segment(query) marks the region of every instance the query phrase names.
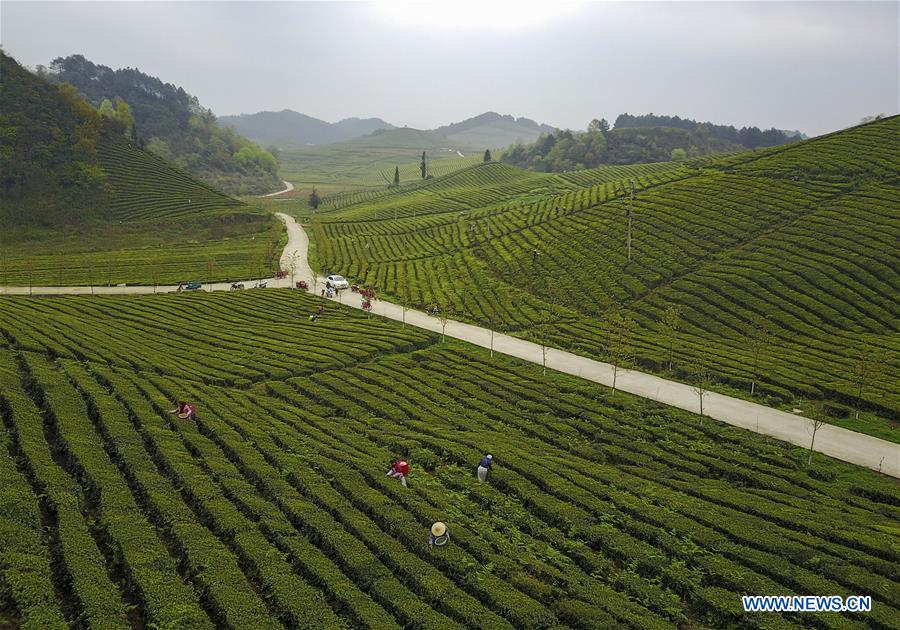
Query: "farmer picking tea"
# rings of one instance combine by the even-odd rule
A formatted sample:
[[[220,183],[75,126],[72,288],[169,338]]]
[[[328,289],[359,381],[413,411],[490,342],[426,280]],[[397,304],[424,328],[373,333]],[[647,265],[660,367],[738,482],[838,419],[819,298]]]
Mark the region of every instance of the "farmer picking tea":
[[[477,476],[479,481],[482,482],[486,481],[490,468],[491,468],[493,456],[490,454],[486,454],[483,458],[477,468]]]
[[[407,487],[407,478],[409,470],[409,465],[407,461],[403,460],[395,461],[386,475],[387,476],[399,479],[404,487]]]
[[[435,522],[432,526],[430,531],[428,545],[430,550],[435,546],[441,547],[445,545],[449,542],[449,530],[445,523],[441,522]]]
[[[180,419],[195,420],[196,405],[183,401],[179,401],[176,408],[169,411],[168,413],[177,414]]]

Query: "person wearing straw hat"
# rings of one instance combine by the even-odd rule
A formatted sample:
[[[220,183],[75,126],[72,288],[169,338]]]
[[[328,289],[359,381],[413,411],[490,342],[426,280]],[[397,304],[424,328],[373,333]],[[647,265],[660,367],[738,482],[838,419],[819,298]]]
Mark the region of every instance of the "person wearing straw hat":
[[[491,467],[492,463],[493,456],[491,454],[487,454],[481,461],[477,469],[477,476],[479,481],[482,482],[486,481],[488,473]]]
[[[441,522],[435,522],[432,526],[430,532],[428,546],[431,550],[435,545],[440,547],[446,545],[449,541],[449,531],[445,523]]]

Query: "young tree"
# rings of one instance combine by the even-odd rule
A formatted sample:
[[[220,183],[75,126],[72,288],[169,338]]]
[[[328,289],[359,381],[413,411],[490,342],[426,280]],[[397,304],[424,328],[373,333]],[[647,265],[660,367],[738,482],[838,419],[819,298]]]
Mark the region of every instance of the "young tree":
[[[669,305],[664,312],[661,321],[665,338],[668,344],[668,371],[673,371],[674,361],[675,347],[677,340],[677,334],[681,324],[681,315],[679,306],[675,305]]]
[[[217,267],[217,264],[214,258],[210,256],[205,259],[205,267],[207,279],[208,290],[212,291],[212,278],[213,274]]]
[[[869,343],[864,343],[856,349],[854,362],[851,367],[850,381],[856,389],[855,401],[854,403],[855,419],[859,419],[860,409],[864,390],[872,385],[884,369],[886,362],[886,357]]]
[[[150,273],[154,288],[154,295],[157,291],[157,288],[159,283],[160,269],[160,258],[159,253],[155,253],[150,261]]]
[[[617,309],[607,322],[610,327],[608,337],[607,356],[613,368],[613,378],[612,389],[615,394],[617,383],[617,374],[619,369],[633,353],[633,336],[637,326],[634,319]]]
[[[395,171],[394,175],[393,184],[395,186],[399,186],[400,184],[400,178],[399,167],[395,165]]]
[[[484,153],[483,162],[488,162],[492,161],[492,157],[490,149],[486,149]]]
[[[422,179],[426,179],[427,171],[426,152],[423,150],[422,154],[420,166],[421,176]]]
[[[699,410],[700,424],[702,427],[704,412],[704,397],[708,392],[713,380],[713,376],[709,366],[709,358],[705,351],[701,351],[695,360],[691,362],[690,367],[691,383],[693,391],[699,396]]]
[[[450,318],[452,314],[452,306],[450,301],[446,297],[442,296],[440,297],[435,297],[431,311],[431,314],[435,316],[440,323],[442,332],[441,335],[441,343],[443,343],[445,338],[445,330]]]
[[[400,280],[400,303],[402,311],[402,327],[405,328],[405,320],[406,312],[411,309],[412,299],[412,292],[408,276],[404,271]]]
[[[500,285],[499,289],[494,289],[492,297],[488,297],[487,310],[488,320],[490,331],[490,357],[493,358],[494,354],[494,342],[495,332],[502,332],[504,328],[500,310],[500,304],[505,303],[508,298],[508,294],[505,285]]]
[[[822,426],[826,424],[826,415],[824,409],[824,399],[819,398],[813,406],[810,412],[808,432],[811,436],[811,442],[808,455],[807,466],[811,466],[813,457],[815,437],[817,433]]]
[[[748,329],[746,339],[750,349],[753,361],[751,380],[751,396],[755,394],[756,385],[760,378],[760,364],[763,357],[769,346],[771,339],[769,328],[769,323],[767,317],[762,315],[756,315],[753,319]]]
[[[312,209],[317,209],[319,205],[320,200],[315,187],[313,187],[309,197],[309,204]]]
[[[82,260],[85,269],[86,269],[88,276],[91,293],[92,296],[94,293],[93,271],[93,267],[89,256],[85,255]]]

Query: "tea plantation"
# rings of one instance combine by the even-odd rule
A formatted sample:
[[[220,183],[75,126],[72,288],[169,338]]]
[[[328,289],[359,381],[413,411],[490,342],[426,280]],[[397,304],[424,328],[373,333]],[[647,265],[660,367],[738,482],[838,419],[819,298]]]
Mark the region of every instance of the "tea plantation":
[[[342,209],[315,217],[315,268],[336,271],[419,307],[439,305],[453,317],[495,327],[581,353],[608,359],[614,351],[645,369],[665,371],[685,380],[701,362],[711,368],[718,385],[749,395],[751,387],[768,403],[796,406],[800,400],[823,399],[831,422],[897,442],[900,413],[900,309],[896,298],[900,291],[900,186],[900,117],[893,117],[807,141],[700,161],[604,168],[547,176],[493,163],[475,166],[411,189],[358,200]],[[611,344],[611,331],[625,316],[636,323],[622,344]],[[631,257],[627,256],[630,180],[635,181]]]
[[[900,628],[900,492],[894,480],[820,456],[807,469],[805,452],[671,409],[504,358],[328,304],[318,322],[306,318],[322,302],[297,291],[79,298],[2,298],[0,313],[0,623],[26,628],[96,627],[101,628],[628,628],[715,627]],[[871,594],[874,609],[869,614],[743,614],[740,594]],[[384,475],[392,459],[401,456],[412,462],[408,489]],[[439,519],[450,526],[450,545],[428,550],[428,527]],[[167,412],[179,397],[198,403],[196,422],[181,420]],[[473,469],[486,451],[496,459],[487,483],[478,483]]]

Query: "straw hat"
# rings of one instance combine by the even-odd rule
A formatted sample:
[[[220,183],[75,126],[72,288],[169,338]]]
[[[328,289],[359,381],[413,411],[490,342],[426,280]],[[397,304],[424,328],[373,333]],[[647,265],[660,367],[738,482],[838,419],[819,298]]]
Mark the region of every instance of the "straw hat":
[[[445,534],[447,529],[446,525],[442,522],[435,522],[431,528],[431,532],[435,537],[439,537]]]

